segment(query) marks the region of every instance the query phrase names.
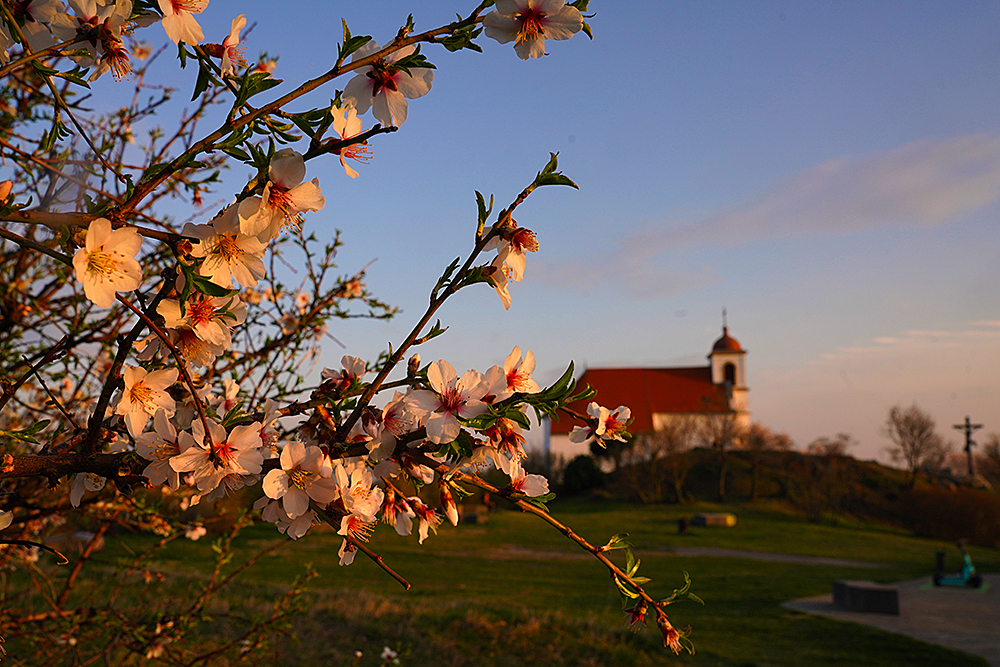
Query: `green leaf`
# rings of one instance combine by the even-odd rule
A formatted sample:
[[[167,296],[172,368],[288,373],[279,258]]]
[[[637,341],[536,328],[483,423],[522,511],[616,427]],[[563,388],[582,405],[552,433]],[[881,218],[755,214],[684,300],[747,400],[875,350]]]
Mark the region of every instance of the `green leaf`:
[[[478,213],[478,219],[480,226],[484,225],[492,211],[494,202],[493,194],[490,198],[489,208],[487,208],[484,197],[479,191],[475,191],[477,201]]]
[[[462,419],[461,423],[469,428],[482,431],[493,427],[500,416],[491,412],[486,412],[467,419]]]
[[[506,412],[503,416],[513,421],[523,428],[526,429],[530,429],[531,425],[530,421],[527,415],[519,409],[515,408]]]
[[[579,186],[572,180],[560,173],[544,174],[536,179],[535,183],[538,187],[549,185],[560,185],[569,186],[575,189],[579,189]]]
[[[71,72],[57,73],[53,75],[75,84],[89,89],[91,87],[84,77],[84,76],[89,73],[89,69],[81,67],[76,67]]]
[[[191,101],[194,101],[206,91],[210,83],[214,83],[215,79],[206,65],[201,64],[196,81],[194,90]]]
[[[602,551],[606,551],[618,549],[628,549],[633,546],[627,539],[630,535],[627,533],[620,533],[613,536],[606,545],[601,548]]]
[[[32,67],[41,77],[50,77],[58,74],[58,70],[48,67],[43,64],[38,60],[34,60],[30,62]]]
[[[342,19],[343,33],[343,42],[338,48],[338,62],[342,61],[373,39],[369,36],[362,36],[352,37],[348,26],[346,20]]]
[[[256,72],[251,69],[247,71],[240,82],[240,87],[237,93],[233,108],[233,112],[241,107],[251,98],[256,95],[281,84],[283,80],[274,78],[268,72]]]
[[[181,265],[186,279],[186,284],[185,293],[188,284],[195,290],[210,297],[228,297],[238,294],[238,290],[223,287],[196,273],[192,267]]]
[[[393,63],[392,67],[405,72],[411,75],[410,69],[415,68],[421,68],[436,69],[436,67],[432,64],[422,55],[418,46],[415,52]]]
[[[435,324],[432,328],[426,335],[422,337],[422,342],[426,342],[441,335],[447,331],[449,327],[442,327],[439,318]]]
[[[24,429],[13,431],[0,431],[0,435],[4,435],[25,443],[39,444],[35,436],[50,424],[52,420],[44,419]]]
[[[547,503],[554,499],[556,495],[554,492],[536,497],[530,497],[526,496],[519,498],[522,500],[541,509],[546,512],[548,512]]]
[[[238,148],[223,148],[222,151],[228,155],[237,159],[245,163],[249,163],[252,161],[250,156],[244,151]]]
[[[431,300],[436,299],[438,291],[445,286],[458,267],[461,260],[461,258],[456,258],[453,262],[448,265],[434,287],[431,293]]]
[[[626,572],[629,577],[633,575],[635,571],[638,567],[638,562],[631,550],[632,549],[626,549]]]
[[[483,266],[472,267],[469,271],[457,286],[458,289],[464,288],[475,284],[484,283],[488,283],[493,284],[486,270],[491,265],[481,265]]]
[[[436,453],[436,456],[445,457],[448,461],[453,463],[465,457],[471,457],[473,453],[473,442],[469,434],[465,431],[461,431],[458,437],[452,442],[443,444]]]
[[[465,49],[473,50],[481,53],[483,49],[472,41],[481,34],[482,28],[475,25],[470,25],[457,30],[451,35],[437,38],[436,42],[445,47],[448,51],[453,52]]]
[[[557,157],[559,153],[550,153],[550,159],[546,166],[537,174],[534,183],[535,186],[540,187],[546,185],[566,185],[579,190],[578,186],[573,181],[556,170],[558,163]]]
[[[632,599],[636,599],[640,597],[638,593],[632,590],[632,588],[615,573],[612,574],[615,583],[622,595]]]

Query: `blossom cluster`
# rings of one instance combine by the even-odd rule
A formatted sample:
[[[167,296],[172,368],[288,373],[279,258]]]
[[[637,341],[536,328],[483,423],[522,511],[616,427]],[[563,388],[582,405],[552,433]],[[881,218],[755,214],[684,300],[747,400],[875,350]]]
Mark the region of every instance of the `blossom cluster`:
[[[248,66],[243,43],[246,14],[237,15],[219,43],[208,43],[197,18],[210,0],[64,0],[18,0],[4,4],[0,27],[0,64],[10,62],[10,47],[22,44],[21,64],[32,63],[43,49],[55,61],[68,56],[82,69],[59,74],[72,83],[96,80],[109,71],[117,81],[130,75],[132,57],[145,58],[132,32],[159,22],[182,58],[198,58],[200,71],[195,98],[210,85],[224,85],[238,99],[228,120],[234,135],[157,167],[176,174],[200,152],[222,151],[256,168],[257,174],[236,198],[204,224],[186,223],[179,233],[134,227],[137,201],[94,204],[106,217],[86,214],[87,232],[63,238],[79,246],[70,262],[80,290],[97,309],[111,309],[119,300],[140,318],[129,337],[119,336],[120,352],[94,368],[106,380],[89,429],[74,429],[87,462],[74,469],[95,470],[96,454],[124,455],[120,477],[138,460],[147,484],[183,494],[187,507],[260,484],[261,494],[253,507],[290,538],[299,539],[320,521],[330,523],[341,537],[340,564],[349,565],[380,522],[423,543],[445,519],[456,526],[461,518],[456,500],[469,494],[462,481],[484,482],[473,475],[495,466],[509,481],[498,491],[524,508],[540,508],[550,497],[548,479],[523,469],[529,408],[540,418],[564,411],[586,422],[569,436],[575,442],[627,439],[628,407],[612,411],[591,402],[586,416],[573,414],[565,406],[593,394],[589,389],[573,397],[572,366],[557,383],[543,390],[533,378],[535,357],[515,346],[502,365],[460,373],[444,358],[421,367],[419,355],[411,355],[405,377],[387,383],[387,376],[404,357],[399,350],[372,369],[359,357],[344,355],[340,368],[326,369],[308,399],[281,404],[245,387],[271,372],[257,367],[228,377],[239,339],[262,300],[277,301],[279,287],[257,288],[266,276],[265,256],[284,235],[299,235],[308,213],[322,212],[327,201],[317,179],[306,179],[306,159],[333,152],[351,179],[360,175],[346,160],[366,163],[372,158],[367,138],[399,128],[408,118],[409,103],[430,93],[435,68],[423,57],[416,42],[443,43],[448,49],[471,48],[480,31],[501,43],[513,42],[515,54],[523,60],[545,56],[546,40],[565,40],[584,29],[585,0],[497,0],[494,11],[480,17],[481,6],[448,38],[443,29],[410,39],[411,21],[384,47],[368,37],[351,39],[347,27],[335,70],[353,75],[327,108],[298,113],[246,105],[246,100],[278,83],[269,76],[274,63]],[[452,292],[480,281],[493,285],[506,310],[511,307],[510,283],[523,280],[527,253],[540,250],[537,236],[514,221],[512,210],[539,185],[576,185],[556,171],[556,155],[491,227],[481,194],[479,223],[473,255],[457,274],[451,266],[432,293],[430,315]],[[309,294],[298,292],[294,308],[275,318],[282,334],[276,345],[297,339],[300,321],[310,311]],[[106,487],[107,479],[94,472],[79,472],[68,490],[72,506]],[[284,144],[303,138],[277,129],[286,118],[312,139],[306,156],[288,146],[275,151],[273,138]],[[130,185],[128,197],[142,199],[161,173],[149,169]],[[665,643],[676,651],[683,636],[658,615]],[[339,298],[359,298],[364,290],[358,277],[343,283]],[[636,565],[616,585],[634,599]],[[8,181],[0,186],[0,207],[15,206]],[[207,533],[204,525],[187,525],[185,535],[194,541]],[[361,116],[369,111],[381,125],[364,132]],[[0,510],[0,531],[12,525],[12,513]],[[472,265],[480,253],[496,251],[492,262]],[[645,617],[645,604],[633,608],[633,620]],[[419,345],[420,324],[405,346]],[[146,652],[154,658],[164,650],[160,643]],[[253,136],[271,133],[272,141],[260,142]],[[148,247],[165,239],[169,250]],[[160,270],[143,266],[153,256]],[[155,284],[155,298],[141,291]],[[422,341],[444,332],[437,326]],[[383,660],[396,658],[387,647]],[[295,391],[278,396],[288,402]]]

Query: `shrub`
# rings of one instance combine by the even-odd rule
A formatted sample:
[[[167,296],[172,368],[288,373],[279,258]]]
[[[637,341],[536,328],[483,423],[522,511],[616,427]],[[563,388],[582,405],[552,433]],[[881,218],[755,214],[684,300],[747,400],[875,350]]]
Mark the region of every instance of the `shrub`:
[[[1000,496],[991,492],[968,488],[949,489],[938,487],[921,487],[910,490],[901,496],[899,504],[899,522],[920,536],[952,540],[963,538],[970,543],[985,547],[1000,548]]]
[[[598,467],[593,457],[586,455],[579,455],[568,463],[563,474],[563,493],[569,495],[582,494],[605,486],[606,476]]]

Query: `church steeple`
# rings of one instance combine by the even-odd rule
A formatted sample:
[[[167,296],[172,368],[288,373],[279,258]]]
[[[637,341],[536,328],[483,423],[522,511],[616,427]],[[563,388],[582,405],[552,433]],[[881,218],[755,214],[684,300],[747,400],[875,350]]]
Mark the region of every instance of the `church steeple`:
[[[717,384],[727,383],[734,389],[746,389],[745,362],[746,352],[738,341],[729,334],[726,319],[726,310],[723,308],[723,323],[722,336],[716,340],[708,357],[711,364],[713,382]]]
[[[750,421],[750,414],[748,406],[748,390],[746,378],[746,351],[736,339],[729,334],[725,308],[723,309],[723,319],[722,336],[716,340],[708,357],[710,364],[712,382],[717,385],[725,385],[730,396],[730,408],[737,413],[737,419],[741,426],[749,427]]]

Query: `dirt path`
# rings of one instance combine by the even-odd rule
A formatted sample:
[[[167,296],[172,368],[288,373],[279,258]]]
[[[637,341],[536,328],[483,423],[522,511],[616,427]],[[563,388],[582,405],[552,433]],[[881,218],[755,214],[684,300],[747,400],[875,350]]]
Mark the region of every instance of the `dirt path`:
[[[703,547],[678,547],[664,546],[638,550],[639,552],[650,551],[657,553],[671,553],[678,556],[694,556],[729,557],[763,561],[862,568],[870,569],[885,567],[881,564],[865,561],[823,557],[818,557],[758,551]],[[560,561],[575,560],[588,560],[592,558],[591,554],[581,551],[564,552],[560,551],[542,551],[511,544],[506,544],[490,552],[490,557],[497,559],[531,559]]]
[[[700,556],[729,557],[774,562],[866,568],[882,568],[883,564],[871,562],[836,558],[807,556],[770,552],[704,547],[670,547],[671,551],[680,556]]]
[[[988,574],[983,576],[985,583],[983,588],[978,590],[959,588],[932,587],[929,577],[892,584],[898,591],[900,612],[899,616],[844,611],[833,605],[832,594],[787,602],[782,605],[787,608],[840,620],[859,623],[984,657],[992,667],[1000,667],[1000,574]]]

